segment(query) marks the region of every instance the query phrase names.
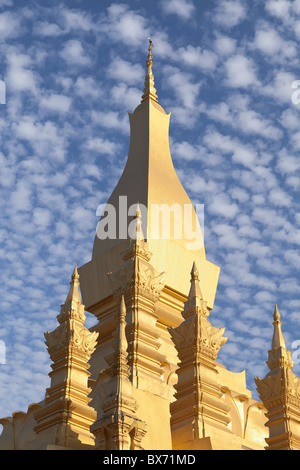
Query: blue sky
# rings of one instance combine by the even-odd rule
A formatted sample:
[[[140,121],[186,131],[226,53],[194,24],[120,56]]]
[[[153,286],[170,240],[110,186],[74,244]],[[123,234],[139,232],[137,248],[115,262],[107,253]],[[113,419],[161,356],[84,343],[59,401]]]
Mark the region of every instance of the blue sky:
[[[300,157],[299,104],[292,104],[292,82],[299,79],[300,1],[276,0],[213,0],[208,1],[166,0],[116,2],[91,0],[79,1],[34,1],[0,0],[0,79],[6,83],[6,105],[0,105],[0,280],[0,339],[6,344],[6,364],[0,364],[0,416],[6,416],[17,410],[25,411],[30,403],[40,401],[49,382],[50,361],[44,343],[43,333],[56,327],[60,304],[65,300],[74,263],[81,265],[90,260],[97,221],[97,206],[107,201],[120,176],[126,160],[129,144],[128,111],[134,112],[143,91],[148,35],[154,40],[154,75],[160,104],[171,114],[170,141],[174,163],[183,184],[194,203],[205,204],[205,245],[208,259],[222,268],[214,309],[209,318],[215,326],[224,327],[229,338],[218,358],[232,371],[247,370],[247,385],[256,395],[253,376],[263,377],[268,371],[265,363],[272,336],[272,316],[276,302],[282,315],[284,333],[289,350],[300,337],[300,291],[299,280],[300,258],[300,209],[299,205]],[[300,366],[296,364],[293,371],[300,375]],[[87,326],[95,321],[89,316]]]

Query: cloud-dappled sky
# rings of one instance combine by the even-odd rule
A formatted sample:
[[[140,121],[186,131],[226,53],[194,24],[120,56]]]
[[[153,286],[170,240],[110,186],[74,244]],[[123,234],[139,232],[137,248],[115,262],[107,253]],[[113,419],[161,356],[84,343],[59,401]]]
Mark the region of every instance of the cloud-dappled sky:
[[[0,78],[6,84],[6,105],[0,105],[0,319],[0,339],[6,344],[6,364],[0,364],[0,416],[6,416],[17,410],[27,411],[28,404],[42,400],[49,381],[50,362],[42,333],[56,329],[60,304],[65,300],[74,264],[82,265],[90,260],[97,221],[97,206],[106,202],[119,178],[126,161],[129,145],[128,111],[133,112],[142,95],[149,34],[154,42],[154,75],[160,104],[171,114],[170,141],[173,160],[180,179],[194,203],[205,204],[205,239],[207,259],[222,267],[215,304],[210,320],[217,327],[225,327],[229,339],[218,359],[232,371],[247,370],[247,386],[256,394],[253,377],[267,374],[266,360],[272,337],[272,316],[276,302],[282,315],[284,333],[288,348],[293,352],[293,342],[300,340],[300,211],[299,200],[300,178],[300,105],[292,102],[293,82],[299,79],[300,0],[193,0],[112,1],[0,0]],[[89,314],[87,326],[96,323]],[[293,370],[299,375],[300,367],[296,364]]]

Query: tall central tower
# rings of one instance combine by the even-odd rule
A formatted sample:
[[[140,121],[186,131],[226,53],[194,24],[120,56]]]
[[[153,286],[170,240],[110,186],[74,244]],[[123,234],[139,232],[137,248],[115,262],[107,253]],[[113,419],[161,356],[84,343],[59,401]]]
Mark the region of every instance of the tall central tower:
[[[186,297],[189,290],[189,277],[192,264],[196,261],[200,273],[202,290],[210,308],[213,308],[220,268],[206,260],[203,232],[195,210],[175,171],[169,145],[169,131],[170,117],[159,103],[154,84],[152,49],[152,45],[150,41],[144,90],[141,101],[133,113],[129,113],[130,125],[130,143],[128,157],[123,173],[107,204],[116,210],[116,236],[104,238],[96,234],[92,254],[92,260],[80,269],[81,288],[87,307],[92,307],[102,298],[109,295],[109,281],[106,275],[100,284],[95,277],[100,267],[111,271],[121,264],[120,254],[128,237],[127,228],[118,222],[128,219],[128,225],[135,214],[135,205],[139,202],[142,212],[142,228],[145,238],[149,243],[153,254],[152,261],[157,270],[166,272],[166,285]],[[163,215],[168,213],[169,208],[170,220],[163,220]],[[143,208],[147,208],[147,213],[143,213]],[[93,280],[88,274],[92,274]]]
[[[170,404],[174,398],[174,385],[177,380],[176,372],[178,361],[177,352],[171,338],[170,329],[177,327],[183,322],[182,311],[190,289],[190,273],[193,263],[197,263],[202,292],[209,309],[213,308],[219,273],[219,268],[206,259],[203,236],[196,212],[174,169],[169,146],[169,129],[170,117],[159,103],[154,83],[152,51],[152,43],[150,40],[145,81],[141,102],[130,116],[130,144],[127,162],[122,175],[106,206],[95,237],[91,261],[79,268],[82,298],[87,310],[95,315],[99,322],[93,329],[99,333],[97,347],[91,360],[92,379],[96,382],[93,393],[93,406],[100,408],[105,398],[105,378],[101,371],[107,369],[108,365],[105,359],[112,349],[118,308],[122,296],[126,305],[126,334],[128,345],[128,357],[133,394],[139,411],[139,418],[147,424],[148,430],[143,439],[147,448],[171,448],[170,417]],[[107,215],[113,207],[115,236],[104,236],[100,229],[111,220]],[[135,221],[141,224],[139,237],[132,236],[128,228]]]

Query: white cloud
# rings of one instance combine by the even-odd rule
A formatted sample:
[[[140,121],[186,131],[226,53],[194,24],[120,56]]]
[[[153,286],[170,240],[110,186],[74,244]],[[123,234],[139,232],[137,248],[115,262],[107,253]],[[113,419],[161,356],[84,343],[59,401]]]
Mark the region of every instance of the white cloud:
[[[299,128],[298,123],[298,118],[299,114],[293,109],[285,109],[287,110],[283,111],[280,117],[280,122],[283,127],[290,131],[294,131],[298,129]]]
[[[39,101],[42,108],[45,108],[50,111],[57,112],[67,113],[70,109],[70,108],[72,101],[68,96],[53,93],[48,96],[42,96]]]
[[[101,180],[103,175],[101,169],[97,166],[94,164],[90,163],[86,163],[81,167],[83,175],[89,177],[91,176],[97,179],[97,180]]]
[[[254,41],[253,45],[269,58],[270,62],[286,63],[288,60],[289,64],[297,55],[297,43],[283,38],[273,26],[271,26],[267,23],[262,23],[259,27],[256,32]]]
[[[297,75],[293,73],[287,71],[283,69],[275,70],[273,76],[271,81],[271,79],[264,85],[260,87],[259,91],[264,95],[269,96],[274,99],[274,102],[291,103],[292,95],[293,91],[292,87],[292,83],[297,79]]]
[[[287,250],[283,255],[284,259],[295,268],[298,270],[300,269],[300,257],[299,250]]]
[[[172,146],[172,153],[175,158],[180,158],[188,161],[200,159],[200,155],[202,155],[205,150],[199,146],[194,146],[189,143],[190,142],[183,141],[181,142],[173,143]]]
[[[231,219],[235,217],[238,213],[239,209],[237,204],[233,203],[227,195],[222,194],[214,196],[209,204],[209,211],[214,214],[227,218]],[[236,240],[233,240],[230,235],[226,240],[225,246],[232,246],[232,247],[236,246]],[[233,230],[232,232],[231,236],[233,234]]]
[[[15,124],[14,129],[18,137],[29,142],[36,153],[44,158],[48,158],[56,160],[63,161],[65,157],[65,152],[68,141],[67,132],[66,135],[64,129],[55,125],[52,121],[40,122],[35,119],[31,116],[24,116],[19,122]]]
[[[139,64],[134,64],[128,61],[123,59],[120,57],[115,57],[111,62],[107,69],[108,76],[120,82],[124,82],[129,84],[133,84],[137,83],[141,86],[143,85],[144,79],[146,73],[146,69]]]
[[[241,54],[238,54],[231,57],[227,60],[225,64],[225,68],[227,76],[226,83],[229,87],[238,88],[246,88],[252,85],[258,85],[258,81],[256,76],[255,67],[253,61],[249,58]]]
[[[51,213],[48,209],[36,207],[33,211],[33,223],[43,228],[48,227],[51,222]]]
[[[165,13],[172,15],[176,15],[181,18],[181,19],[186,20],[191,18],[195,10],[195,6],[191,0],[162,0],[161,3],[162,8]]]
[[[300,178],[296,176],[290,175],[292,176],[287,177],[285,181],[286,181],[287,186],[291,187],[294,191],[298,190],[300,187]]]
[[[279,286],[279,291],[281,291],[292,294],[299,291],[300,286],[298,280],[294,278],[287,278],[283,280],[282,281]]]
[[[223,135],[215,130],[208,130],[203,139],[204,143],[211,149],[218,150],[225,154],[231,154],[234,162],[239,163],[247,167],[251,167],[255,162],[257,158],[256,152],[248,145],[243,144],[237,139],[232,138],[231,136],[227,136]]]
[[[285,192],[281,189],[280,188],[276,188],[271,191],[269,195],[269,199],[274,205],[282,207],[290,207],[292,203],[292,198]]]
[[[141,101],[142,92],[141,88],[137,88],[128,86],[124,83],[120,83],[112,87],[110,91],[110,95],[112,100],[114,104],[116,104],[120,107],[125,108],[128,112],[128,110],[133,111],[138,106]]]
[[[273,294],[267,291],[258,291],[254,296],[255,301],[260,304],[262,304],[266,302],[275,304],[275,299]]]
[[[16,189],[12,192],[10,200],[10,206],[12,211],[27,211],[31,210],[32,205],[31,200],[31,189],[27,182],[21,181],[19,181],[16,186]],[[21,227],[20,225],[20,229],[21,231]]]
[[[245,202],[249,200],[249,196],[248,192],[244,189],[243,188],[235,187],[230,192],[232,198],[237,200],[242,203],[243,202]]]
[[[79,33],[83,32],[88,33],[92,33],[96,31],[97,26],[89,14],[79,9],[70,9],[60,5],[53,5],[53,10],[55,18],[55,22],[47,21],[43,20],[34,22],[34,32],[41,36],[51,36],[55,37],[75,31]]]
[[[239,124],[240,129],[243,129],[245,133],[250,133],[259,134],[266,138],[274,139],[276,140],[280,139],[282,136],[281,130],[274,126],[273,126],[271,122],[267,119],[261,116],[256,112],[252,110],[242,111],[238,114]]]
[[[102,94],[103,92],[101,88],[101,84],[95,81],[94,77],[85,77],[79,76],[76,80],[74,87],[75,93],[82,98],[90,101],[91,99],[94,100],[98,99]],[[72,87],[72,81],[67,79],[62,79],[62,83],[66,83],[65,84],[68,90]]]
[[[265,7],[268,12],[272,15],[282,19],[288,19],[291,7],[291,3],[287,0],[267,0]]]
[[[105,15],[99,25],[98,30],[99,32],[108,36],[113,42],[119,41],[131,46],[137,46],[143,44],[145,45],[150,32],[147,26],[146,20],[142,15],[131,10],[129,10],[128,6],[124,4],[112,4],[107,9],[107,15]]]
[[[155,57],[170,58],[174,58],[172,59],[176,60],[176,53],[174,53],[173,49],[173,45],[170,41],[169,37],[165,31],[159,31],[155,30],[153,33],[151,30],[151,38],[153,41],[154,47],[153,49]]]
[[[198,194],[205,188],[206,193],[208,194],[213,193],[217,193],[217,191],[221,189],[219,185],[210,179],[207,179],[203,177],[198,174],[194,174],[193,172],[186,174],[186,179],[180,175],[181,179],[181,180],[186,188],[190,191],[194,193]]]
[[[19,17],[15,14],[10,11],[6,11],[2,13],[0,13],[0,41],[4,41],[9,38],[13,38],[19,36],[21,33],[21,21]]]
[[[252,216],[253,220],[263,224],[265,226],[267,226],[272,228],[277,227],[282,225],[281,219],[279,218],[277,213],[275,209],[270,209],[267,207],[256,207],[253,209]]]
[[[8,92],[9,90],[18,91],[28,91],[34,94],[36,94],[38,90],[38,74],[33,69],[33,62],[30,56],[25,54],[19,53],[12,49],[9,53],[7,57],[8,66],[7,79],[6,78]]]
[[[224,56],[233,54],[235,51],[237,46],[237,42],[236,39],[226,36],[222,35],[218,35],[214,43],[216,51],[221,55],[225,55]]]
[[[230,28],[235,26],[245,19],[246,15],[246,10],[245,6],[241,1],[235,0],[220,0],[218,5],[215,11],[214,19],[217,23],[226,27]]]
[[[249,134],[258,134],[266,138],[277,140],[282,137],[281,129],[273,125],[271,121],[252,109],[251,108],[251,104],[246,97],[235,94],[225,102],[221,102],[213,105],[207,108],[206,114],[215,121],[230,125],[234,128],[238,128],[242,133]]]
[[[216,54],[214,52],[207,50],[202,50],[199,46],[195,47],[188,45],[187,47],[183,47],[178,49],[177,53],[179,59],[183,61],[187,66],[193,66],[198,68],[211,70],[215,69],[216,65],[218,59]]]
[[[229,124],[232,124],[237,121],[234,118],[234,114],[232,110],[228,104],[224,102],[220,102],[212,105],[207,108],[206,113],[208,117],[216,121]]]
[[[81,10],[72,10],[68,8],[60,8],[59,15],[60,21],[64,24],[64,29],[68,32],[72,30],[89,32],[94,31],[95,25],[91,18],[89,14]]]
[[[108,129],[112,129],[119,130],[122,132],[127,134],[129,131],[129,122],[128,115],[121,116],[118,112],[111,111],[107,112],[93,110],[91,114],[91,118],[94,123],[98,124],[102,127]]]
[[[42,36],[58,36],[64,33],[63,29],[58,25],[55,23],[51,23],[44,21],[42,21],[35,24],[34,29],[35,33]]]
[[[167,77],[169,86],[172,88],[176,96],[180,101],[183,106],[191,109],[195,107],[196,103],[199,93],[201,85],[199,81],[194,83],[194,77],[192,74],[184,73],[177,68],[168,66],[164,68],[164,75]]]
[[[270,247],[264,245],[259,242],[256,241],[254,242],[249,243],[247,248],[250,255],[259,258],[265,258],[270,256]],[[258,238],[260,238],[260,232],[258,232]],[[250,222],[252,225],[252,222],[250,218]]]
[[[277,31],[271,28],[266,29],[262,29],[257,31],[256,33],[254,42],[255,46],[268,55],[272,55],[276,53],[280,50],[283,45],[283,41]]]
[[[277,163],[277,167],[280,172],[284,175],[288,174],[293,173],[300,169],[300,162],[298,157],[294,155],[289,154],[286,149],[281,149],[278,154]]]
[[[96,138],[92,138],[88,139],[84,146],[90,151],[94,151],[100,154],[104,154],[112,156],[117,153],[119,149],[119,145],[107,139],[104,139],[100,137],[94,137]]]
[[[182,98],[177,90],[176,95],[176,99],[174,105],[170,104],[168,109],[172,112],[172,120],[175,124],[175,122],[185,129],[193,129],[197,123],[200,115],[205,109],[204,103],[195,102],[193,107],[191,108],[185,106],[183,100],[183,96]]]
[[[69,39],[64,45],[62,50],[60,54],[64,60],[68,63],[72,65],[87,66],[91,65],[91,59],[88,54],[87,50],[84,49],[81,42],[76,39]]]

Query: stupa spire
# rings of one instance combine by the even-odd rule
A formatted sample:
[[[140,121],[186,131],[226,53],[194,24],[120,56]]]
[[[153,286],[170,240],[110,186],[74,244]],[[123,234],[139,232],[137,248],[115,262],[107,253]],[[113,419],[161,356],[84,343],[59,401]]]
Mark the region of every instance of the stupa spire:
[[[71,279],[69,292],[67,296],[66,302],[72,301],[79,302],[81,301],[81,297],[79,291],[79,276],[77,268],[77,264],[75,264],[75,266]]]
[[[210,312],[207,306],[207,302],[203,298],[202,292],[200,286],[200,278],[198,269],[195,261],[194,260],[190,276],[190,283],[191,283],[187,301],[185,304],[183,314],[184,318],[188,318],[190,316],[194,315],[198,312],[201,316],[208,317]]]
[[[126,308],[124,295],[122,295],[118,311],[117,322],[117,328],[115,332],[115,339],[113,347],[113,352],[105,356],[108,366],[106,372],[107,380],[105,388],[108,392],[106,399],[103,404],[100,416],[90,428],[96,437],[96,448],[99,450],[143,450],[141,446],[141,441],[146,433],[146,423],[137,418],[136,411],[138,407],[135,399],[133,395],[132,386],[130,379],[130,372],[128,363],[127,342],[125,329],[126,325]],[[104,387],[99,374],[99,381],[95,387]]]
[[[52,362],[50,375],[51,381],[50,386],[47,390],[43,406],[34,415],[36,423],[34,430],[37,435],[37,440],[33,442],[36,449],[62,448],[77,449],[93,449],[95,444],[94,437],[89,428],[94,422],[98,414],[90,404],[91,400],[90,396],[91,390],[89,385],[90,367],[89,361],[97,345],[99,332],[90,332],[84,324],[86,318],[79,290],[79,277],[76,265],[70,283],[70,289],[66,301],[61,307],[60,313],[57,317],[59,324],[55,330],[44,334],[48,351]]]
[[[148,58],[146,63],[147,65],[147,70],[145,78],[145,87],[143,91],[142,101],[140,102],[143,102],[149,99],[154,100],[152,101],[159,102],[157,101],[157,97],[156,90],[154,84],[154,77],[152,69],[153,63],[152,50],[153,44],[152,40],[148,37],[149,43],[148,54]]]
[[[189,294],[188,298],[190,306],[192,303],[194,307],[200,306],[203,299],[202,293],[200,288],[200,284],[199,273],[196,263],[194,262],[192,267],[191,274],[191,281],[190,279],[191,285]]]
[[[229,408],[225,400],[220,399],[223,394],[219,381],[216,360],[220,349],[228,341],[224,335],[225,328],[215,328],[207,318],[209,314],[209,310],[200,290],[200,276],[195,261],[191,271],[191,289],[182,314],[184,320],[178,327],[170,329],[172,339],[177,350],[179,362],[176,373],[178,378],[175,388],[175,399],[170,406],[173,449],[186,449],[183,439],[190,443],[194,441],[194,449],[198,448],[196,442],[207,437],[208,429],[215,427],[227,431],[231,419],[228,414]]]
[[[286,349],[286,345],[284,337],[281,328],[282,323],[281,321],[281,317],[276,303],[273,318],[274,322],[273,320],[274,331],[272,341],[272,350],[282,347],[282,348]]]
[[[300,379],[292,372],[293,364],[291,352],[286,349],[286,344],[281,329],[281,317],[276,304],[273,316],[274,331],[272,341],[272,348],[268,353],[268,359],[267,364],[270,370],[268,374],[262,379],[255,377],[255,382],[260,399],[267,410],[266,416],[268,419],[266,425],[269,429],[269,436],[266,440],[268,450],[300,450]]]

